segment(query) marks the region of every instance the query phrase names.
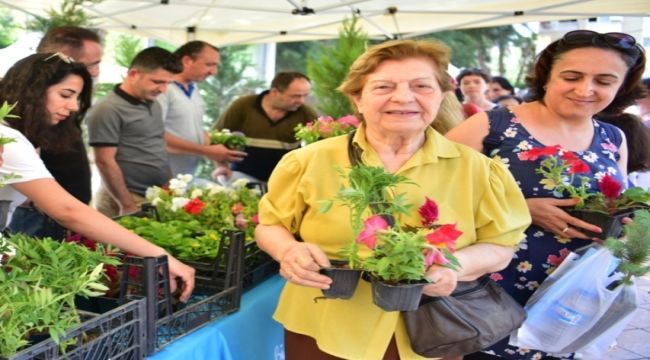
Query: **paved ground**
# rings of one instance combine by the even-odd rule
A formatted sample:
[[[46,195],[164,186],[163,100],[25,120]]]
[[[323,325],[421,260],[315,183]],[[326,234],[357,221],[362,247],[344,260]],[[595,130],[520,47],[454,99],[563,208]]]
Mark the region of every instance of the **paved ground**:
[[[650,274],[646,276],[638,280],[638,284],[640,308],[637,310],[633,319],[617,340],[617,345],[602,360],[631,360],[650,359]]]

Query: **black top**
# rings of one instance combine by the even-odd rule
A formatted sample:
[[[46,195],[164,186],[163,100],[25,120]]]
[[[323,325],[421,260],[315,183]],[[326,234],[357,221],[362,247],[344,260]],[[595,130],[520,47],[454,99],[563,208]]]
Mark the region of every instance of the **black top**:
[[[92,198],[91,185],[91,172],[86,149],[81,137],[73,144],[72,150],[56,153],[41,150],[41,159],[56,181],[68,192],[76,198],[84,203],[88,204]]]

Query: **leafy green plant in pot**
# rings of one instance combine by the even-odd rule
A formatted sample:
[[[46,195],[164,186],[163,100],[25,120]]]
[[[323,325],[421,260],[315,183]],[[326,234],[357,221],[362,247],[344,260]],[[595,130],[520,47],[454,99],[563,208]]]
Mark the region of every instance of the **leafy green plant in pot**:
[[[598,191],[592,191],[590,187],[590,178],[580,174],[588,174],[590,170],[589,166],[574,152],[563,150],[558,145],[541,148],[536,148],[520,153],[519,157],[523,160],[535,161],[541,157],[545,157],[535,171],[543,176],[541,183],[545,189],[552,190],[558,197],[567,196],[580,200],[574,208],[567,210],[572,216],[598,226],[602,229],[602,233],[597,233],[582,229],[580,230],[589,236],[604,239],[611,237],[619,237],[622,232],[622,219],[630,216],[637,210],[650,207],[650,193],[641,187],[633,187],[623,190],[623,186],[608,173],[604,174],[598,182]]]
[[[0,239],[0,357],[9,357],[31,343],[35,334],[48,334],[57,344],[67,330],[80,324],[81,320],[75,309],[75,296],[94,297],[102,295],[108,288],[102,283],[104,264],[118,265],[117,259],[72,243],[56,241],[48,238],[36,239],[20,234],[15,234],[7,239]],[[65,347],[66,343],[60,343],[61,347]]]
[[[328,212],[335,202],[348,208],[350,212],[350,220],[353,234],[360,234],[364,226],[363,219],[370,214],[388,216],[392,213],[408,213],[409,205],[405,203],[403,196],[394,197],[390,195],[395,186],[406,181],[404,177],[386,173],[381,167],[370,167],[363,165],[355,165],[347,173],[341,169],[336,170],[347,182],[338,190],[334,200],[323,200],[320,212]],[[349,299],[353,295],[362,271],[362,260],[359,255],[359,245],[354,237],[348,243],[339,253],[340,259],[330,259],[331,267],[320,269],[322,273],[332,278],[333,282],[328,290],[322,290],[326,298],[336,298]]]
[[[456,270],[461,266],[452,253],[455,249],[455,242],[462,233],[454,224],[437,224],[438,216],[438,205],[432,200],[425,197],[425,202],[418,210],[421,217],[421,227],[401,226],[398,214],[393,214],[393,223],[386,221],[385,217],[380,215],[373,215],[364,221],[364,229],[358,236],[357,241],[364,244],[372,251],[370,256],[363,260],[363,269],[370,274],[373,298],[373,302],[385,311],[408,311],[417,309],[419,305],[423,286],[428,283],[425,275],[428,268],[434,264],[446,266]]]

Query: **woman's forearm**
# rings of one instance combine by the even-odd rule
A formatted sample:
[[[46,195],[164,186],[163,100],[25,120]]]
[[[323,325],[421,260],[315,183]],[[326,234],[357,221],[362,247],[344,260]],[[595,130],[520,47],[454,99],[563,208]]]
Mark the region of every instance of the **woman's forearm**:
[[[472,281],[487,273],[490,273],[501,270],[509,264],[512,258],[514,251],[512,247],[486,243],[477,243],[459,250],[454,254],[458,259],[462,267],[458,273],[458,281]]]

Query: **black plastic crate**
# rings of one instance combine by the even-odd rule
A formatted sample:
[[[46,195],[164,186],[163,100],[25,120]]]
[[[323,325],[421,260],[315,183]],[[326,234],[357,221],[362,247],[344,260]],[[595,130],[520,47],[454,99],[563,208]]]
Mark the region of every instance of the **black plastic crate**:
[[[244,290],[248,290],[258,284],[270,277],[278,273],[279,269],[279,264],[265,252],[260,249],[255,242],[250,242],[245,245],[244,268],[244,272],[242,282],[242,286]]]
[[[224,231],[224,237],[229,241],[221,241],[218,258],[206,268],[197,270],[196,286],[192,296],[187,304],[175,303],[170,292],[167,256],[155,258],[126,257],[122,272],[121,295],[134,294],[145,296],[147,304],[146,309],[146,354],[149,355],[159,350],[170,342],[215,319],[238,310],[241,298],[244,251],[244,234],[240,231]],[[128,276],[130,269],[137,269],[137,276]],[[195,263],[187,263],[195,267]]]
[[[48,338],[29,347],[8,358],[8,360],[48,360],[52,359],[85,360],[108,360],[115,359],[130,360],[143,359],[146,354],[147,341],[145,330],[146,326],[145,315],[147,301],[143,298],[138,298],[118,307],[103,314],[98,314],[80,311],[80,315],[84,321],[78,326],[70,330],[61,338],[62,342],[73,339],[73,343],[63,352],[53,340]]]

